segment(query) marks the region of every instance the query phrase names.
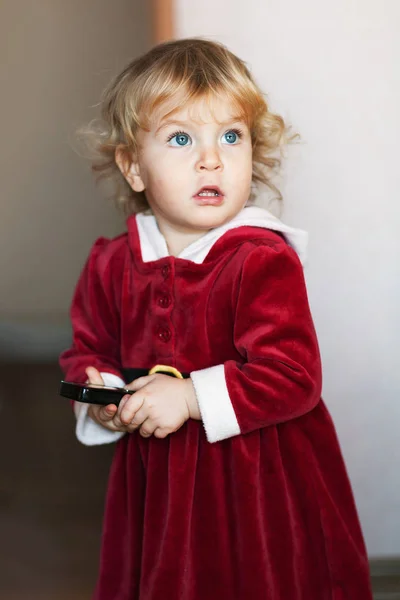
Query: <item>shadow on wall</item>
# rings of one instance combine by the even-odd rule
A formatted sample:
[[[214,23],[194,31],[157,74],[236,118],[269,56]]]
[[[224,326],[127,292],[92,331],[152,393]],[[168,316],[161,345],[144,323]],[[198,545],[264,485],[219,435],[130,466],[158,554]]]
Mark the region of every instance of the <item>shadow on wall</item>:
[[[66,317],[56,322],[29,320],[28,321],[15,319],[7,322],[0,322],[0,361],[7,363],[12,362],[31,362],[36,363],[57,362],[59,354],[64,350],[70,346],[72,333],[68,317]]]

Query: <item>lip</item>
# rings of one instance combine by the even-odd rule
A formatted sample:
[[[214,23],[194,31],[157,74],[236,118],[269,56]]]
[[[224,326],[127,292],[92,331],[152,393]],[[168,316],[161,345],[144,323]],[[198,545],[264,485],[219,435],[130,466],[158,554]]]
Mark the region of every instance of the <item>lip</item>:
[[[222,191],[219,186],[213,185],[204,185],[195,193],[193,197],[198,204],[203,205],[218,206],[222,204],[224,200],[224,195]],[[202,196],[198,195],[204,190],[213,190],[218,193],[218,196]]]

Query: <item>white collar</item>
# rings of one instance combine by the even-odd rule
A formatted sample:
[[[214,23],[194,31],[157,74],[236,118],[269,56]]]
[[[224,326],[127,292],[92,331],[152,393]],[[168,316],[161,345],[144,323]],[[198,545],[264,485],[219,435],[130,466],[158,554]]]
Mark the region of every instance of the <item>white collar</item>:
[[[254,206],[250,206],[245,208],[230,221],[219,227],[212,229],[203,236],[188,246],[179,254],[177,258],[189,260],[199,264],[203,262],[212,247],[223,234],[232,229],[243,226],[250,226],[259,227],[281,232],[290,246],[296,251],[303,266],[305,261],[308,239],[307,232],[287,226],[267,210]],[[139,213],[136,217],[143,263],[153,261],[169,256],[168,248],[164,237],[159,229],[154,215]]]

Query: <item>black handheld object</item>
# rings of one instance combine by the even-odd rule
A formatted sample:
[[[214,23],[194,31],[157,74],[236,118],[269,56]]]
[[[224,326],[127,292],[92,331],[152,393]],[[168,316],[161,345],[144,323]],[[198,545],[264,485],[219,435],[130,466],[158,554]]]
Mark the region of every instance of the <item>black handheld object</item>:
[[[105,386],[96,384],[61,381],[59,392],[61,396],[77,401],[86,403],[102,405],[114,404],[118,406],[123,395],[135,393],[131,390],[128,390],[124,388]]]

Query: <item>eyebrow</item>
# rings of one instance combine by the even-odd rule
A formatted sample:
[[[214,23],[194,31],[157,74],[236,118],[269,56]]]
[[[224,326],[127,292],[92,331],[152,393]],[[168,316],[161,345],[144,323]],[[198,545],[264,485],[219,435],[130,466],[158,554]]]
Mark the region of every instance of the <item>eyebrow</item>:
[[[190,124],[194,121],[180,121],[172,119],[168,119],[161,124],[157,129],[155,133],[157,134],[163,129],[168,126],[173,125],[184,128]],[[238,122],[242,122],[245,123],[244,118],[239,115],[237,115],[226,121],[222,122],[216,122],[221,126],[227,125]]]

